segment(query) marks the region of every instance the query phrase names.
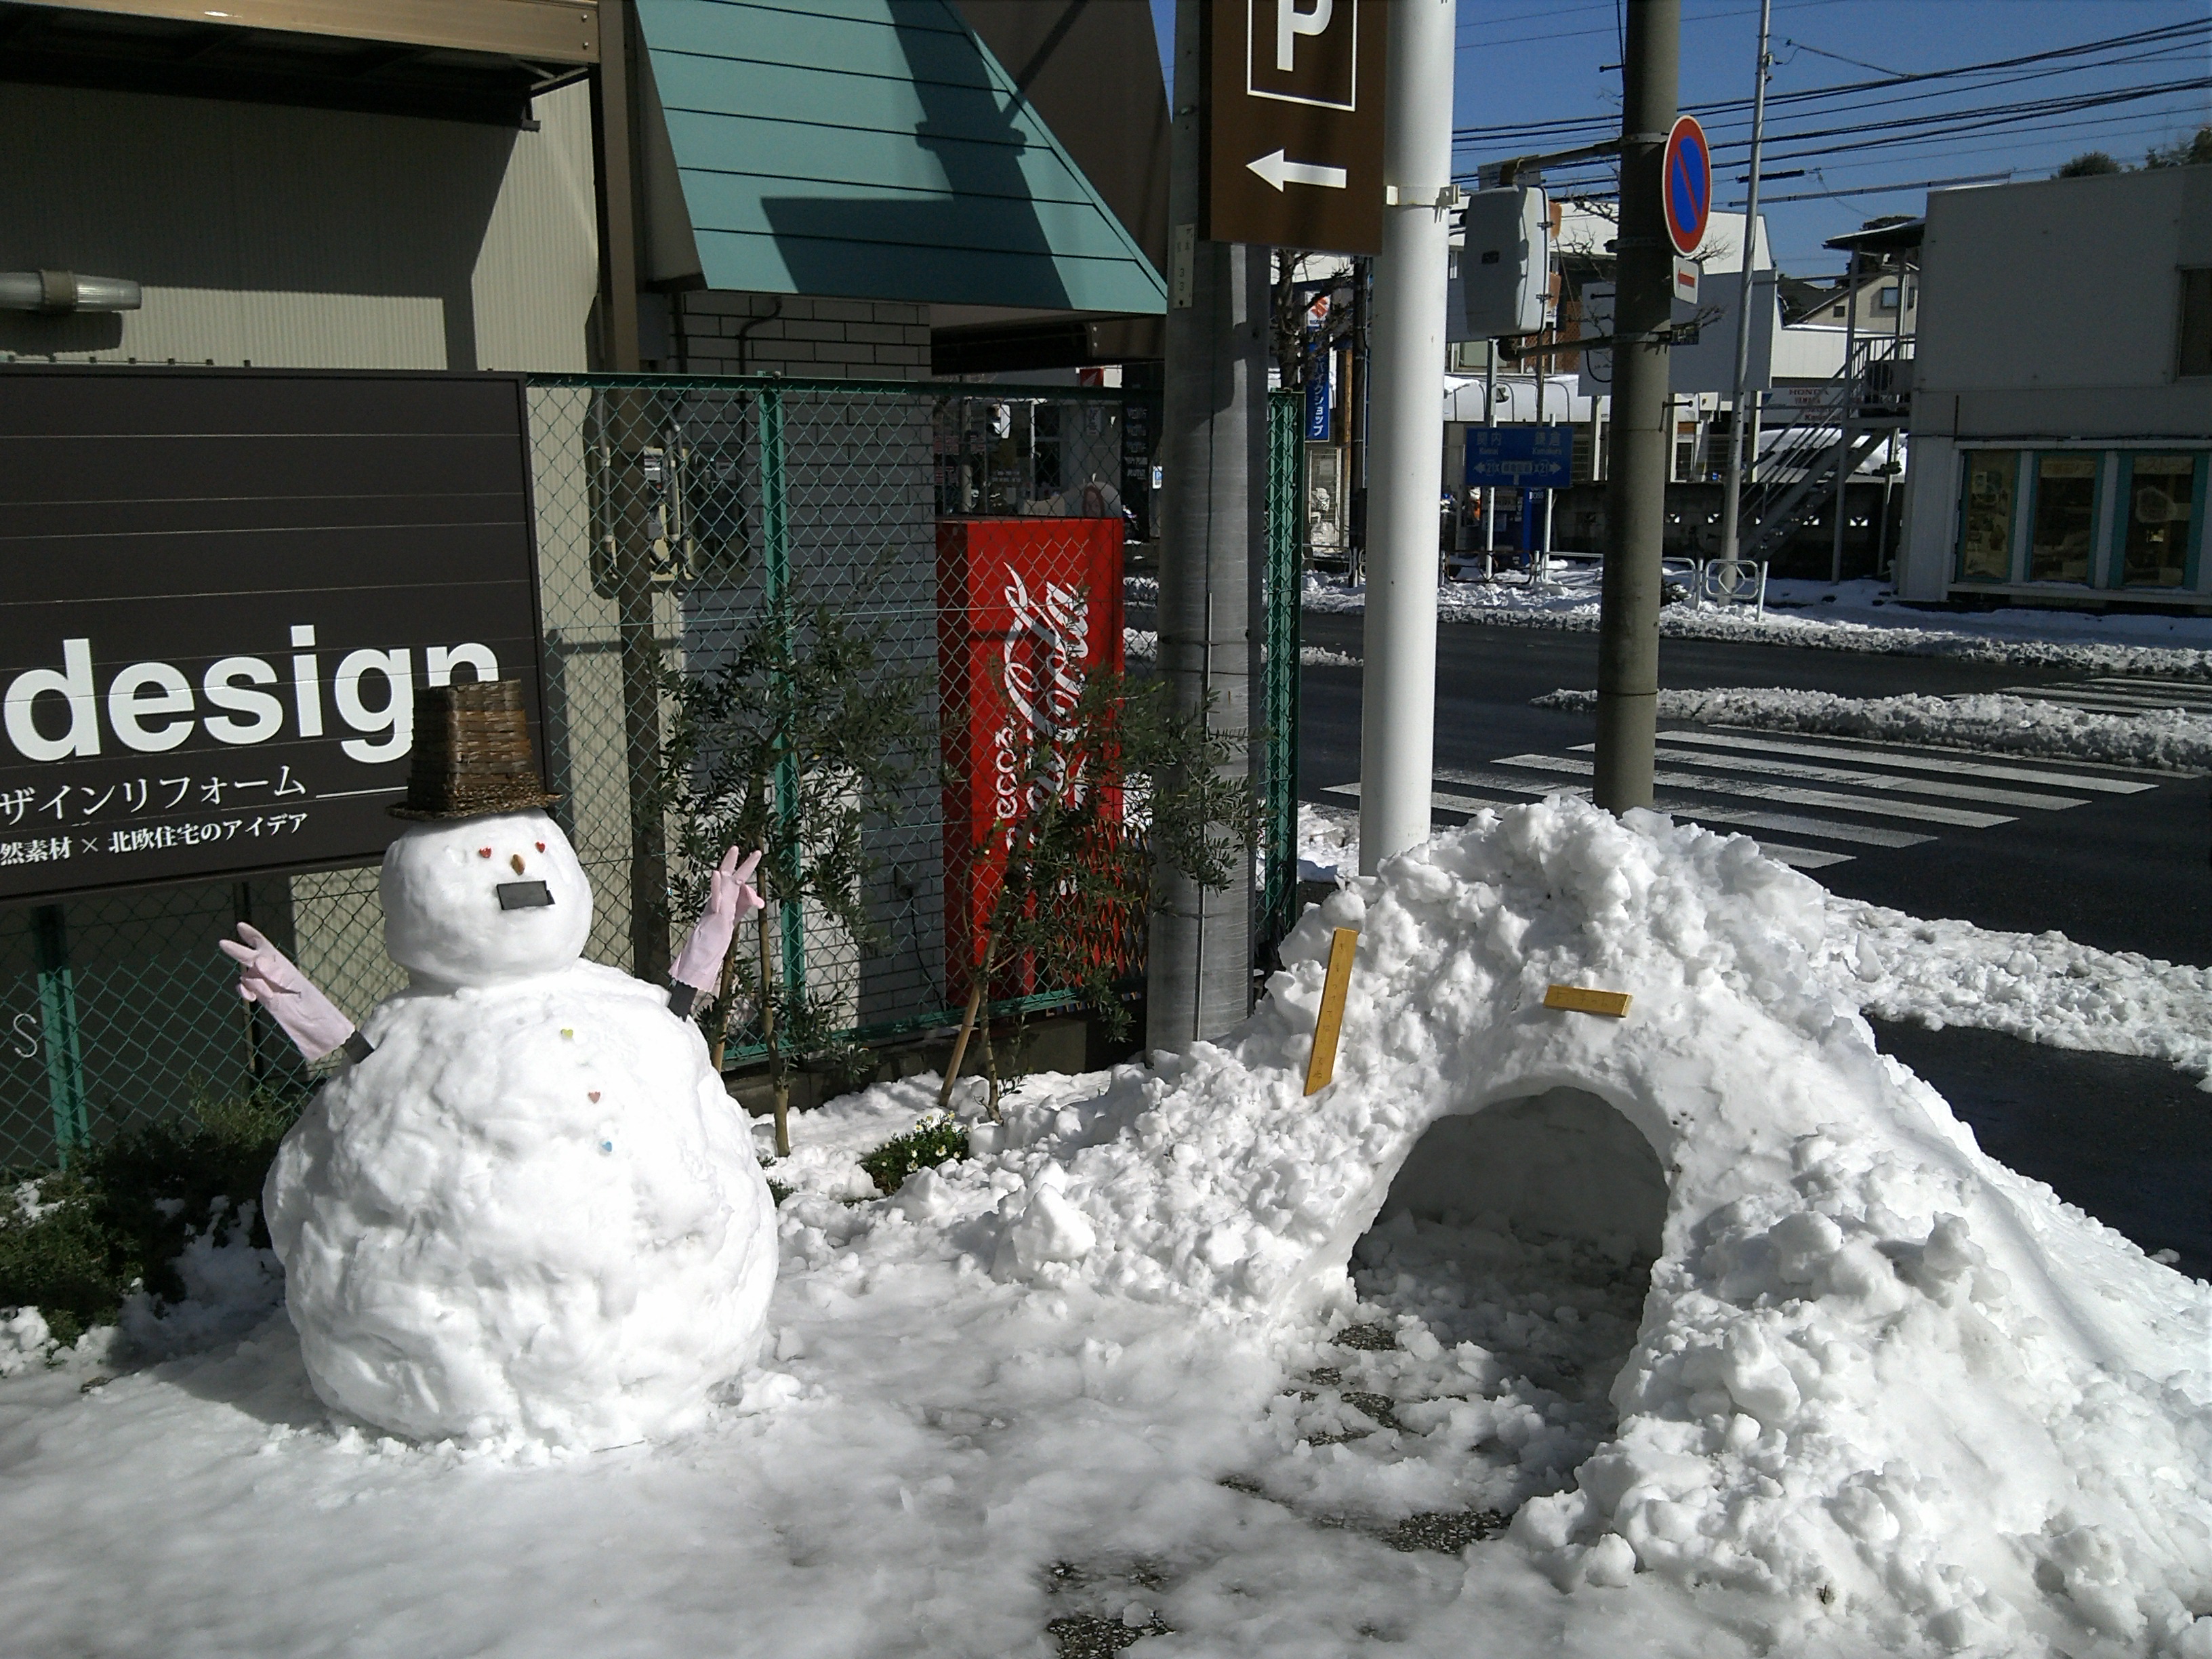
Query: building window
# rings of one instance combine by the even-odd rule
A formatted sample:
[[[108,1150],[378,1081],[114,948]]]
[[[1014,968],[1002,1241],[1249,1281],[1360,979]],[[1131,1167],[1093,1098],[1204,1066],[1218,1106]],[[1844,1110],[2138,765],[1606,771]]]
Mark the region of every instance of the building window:
[[[2019,452],[2012,450],[1967,451],[1961,514],[1958,574],[1960,580],[2004,581],[2010,578],[2015,487],[2019,471]]]
[[[1877,300],[1877,309],[1885,312],[1893,312],[1898,309],[1899,299],[1899,288],[1895,285],[1886,285],[1880,289]]]
[[[2033,581],[2087,583],[2095,538],[2100,455],[2086,453],[2045,453],[2035,456],[2028,576]]]
[[[2212,376],[2212,267],[2181,270],[2181,311],[2179,330],[2179,374],[2183,376]]]
[[[2194,585],[2191,556],[2204,507],[2206,459],[2199,454],[2185,453],[2136,453],[2124,458],[2121,484],[2125,513],[2120,576],[2125,586],[2179,588]]]

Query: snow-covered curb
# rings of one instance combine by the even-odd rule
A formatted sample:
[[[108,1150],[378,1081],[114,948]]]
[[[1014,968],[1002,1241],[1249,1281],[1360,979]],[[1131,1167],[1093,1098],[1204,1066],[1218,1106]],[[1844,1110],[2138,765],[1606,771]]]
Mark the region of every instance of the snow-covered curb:
[[[1158,660],[1158,636],[1156,630],[1124,628],[1124,655],[1130,661],[1151,662]],[[1301,665],[1307,667],[1349,667],[1360,665],[1358,657],[1323,646],[1306,644],[1301,646],[1299,654]]]
[[[1661,690],[1659,716],[1704,724],[1840,735],[2174,770],[2212,769],[2212,718],[2187,709],[2162,709],[2129,714],[2097,711],[2001,694],[1976,694],[1950,697],[1917,694],[1869,699],[1777,687]],[[1534,707],[1573,713],[1595,708],[1595,691],[1563,689],[1533,700]]]
[[[1850,621],[1841,616],[1773,611],[1760,618],[1750,612],[1676,604],[1662,610],[1659,631],[1670,638],[1785,645],[1842,652],[1934,658],[2010,666],[2078,668],[2104,673],[2212,679],[2212,649],[2121,643],[2102,639],[2034,637],[2035,633],[2075,635],[2100,620],[2055,612],[2039,625],[2018,620],[2018,612],[1987,612],[1988,618],[1945,615],[1942,626],[1895,626]],[[1595,631],[1599,623],[1595,585],[1577,580],[1548,590],[1453,582],[1439,593],[1438,615],[1442,621],[1577,631]],[[1364,612],[1364,590],[1310,575],[1302,599],[1306,611],[1345,614]]]

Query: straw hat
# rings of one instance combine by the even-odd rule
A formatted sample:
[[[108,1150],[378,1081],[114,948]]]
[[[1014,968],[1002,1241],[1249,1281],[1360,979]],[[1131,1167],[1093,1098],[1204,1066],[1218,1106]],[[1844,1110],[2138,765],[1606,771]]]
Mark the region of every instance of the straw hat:
[[[416,703],[411,766],[405,802],[388,808],[392,816],[410,820],[455,819],[493,813],[543,808],[562,798],[544,789],[535,762],[519,680],[462,682],[422,690]]]

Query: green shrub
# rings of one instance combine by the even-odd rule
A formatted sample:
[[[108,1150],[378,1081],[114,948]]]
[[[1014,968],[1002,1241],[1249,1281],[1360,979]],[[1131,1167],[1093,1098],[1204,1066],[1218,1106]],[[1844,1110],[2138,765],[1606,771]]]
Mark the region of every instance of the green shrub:
[[[197,1098],[191,1116],[126,1133],[88,1151],[69,1171],[17,1174],[9,1185],[27,1180],[35,1192],[36,1216],[0,1194],[0,1307],[36,1306],[59,1342],[71,1343],[87,1328],[114,1321],[125,1297],[140,1284],[157,1300],[179,1301],[185,1292],[173,1264],[189,1240],[213,1224],[217,1243],[225,1241],[247,1201],[257,1205],[249,1242],[265,1248],[270,1239],[257,1209],[261,1187],[277,1145],[303,1102],[254,1094],[237,1099]]]
[[[912,1130],[884,1144],[860,1158],[860,1167],[869,1175],[880,1193],[887,1196],[896,1192],[906,1176],[918,1170],[968,1156],[969,1134],[949,1113],[934,1113],[922,1119]]]

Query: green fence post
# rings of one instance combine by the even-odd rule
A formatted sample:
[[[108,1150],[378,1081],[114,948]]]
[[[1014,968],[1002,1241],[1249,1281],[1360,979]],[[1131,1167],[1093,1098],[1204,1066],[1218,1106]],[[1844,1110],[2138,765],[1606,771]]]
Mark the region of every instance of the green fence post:
[[[788,606],[790,573],[782,389],[771,386],[759,392],[761,489],[765,600],[779,629],[778,658],[787,661],[794,650]],[[803,904],[795,898],[782,903],[781,919],[783,981],[794,999],[803,994],[805,970]],[[799,776],[798,758],[785,746],[775,772],[777,809],[787,845],[797,844]],[[787,680],[777,689],[784,696]]]
[[[78,1015],[61,907],[40,906],[33,914],[43,1041],[58,1166],[66,1170],[72,1150],[89,1146],[90,1138],[80,1043]]]
[[[1302,393],[1285,389],[1271,393],[1268,400],[1266,615],[1263,717],[1267,735],[1264,838],[1267,872],[1261,905],[1261,945],[1271,954],[1297,921],[1297,772],[1302,580],[1303,471]]]

